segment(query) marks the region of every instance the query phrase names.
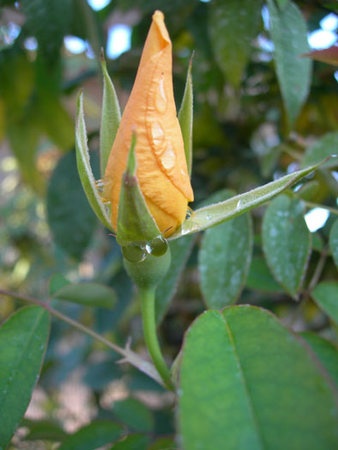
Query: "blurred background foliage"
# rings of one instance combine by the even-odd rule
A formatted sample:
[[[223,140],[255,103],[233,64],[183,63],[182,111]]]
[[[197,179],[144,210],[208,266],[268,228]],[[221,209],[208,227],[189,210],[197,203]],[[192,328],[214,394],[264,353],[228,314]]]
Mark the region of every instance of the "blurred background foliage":
[[[334,64],[314,61],[302,55],[314,49],[331,46],[335,43],[338,20],[336,1],[240,0],[171,0],[116,0],[101,2],[78,0],[0,0],[0,287],[44,299],[52,295],[54,289],[70,282],[92,281],[112,287],[116,294],[116,304],[97,308],[54,300],[56,308],[123,346],[128,336],[132,337],[133,347],[142,349],[142,331],[133,289],[122,268],[120,252],[112,236],[99,225],[87,203],[77,173],[74,152],[74,118],[78,93],[84,91],[88,132],[93,164],[99,167],[97,158],[102,80],[99,63],[101,48],[105,51],[109,71],[123,107],[129,94],[153,11],[163,10],[173,44],[175,97],[179,106],[182,96],[188,64],[193,53],[194,111],[194,156],[192,182],[195,194],[194,208],[217,191],[227,189],[223,197],[248,190],[338,151],[338,72]],[[262,242],[276,214],[270,210],[270,222],[263,207],[254,211],[251,220],[242,218],[229,233],[240,229],[244,242],[232,235],[241,250],[236,259],[221,264],[244,268],[240,279],[229,295],[214,302],[209,294],[207,269],[220,252],[219,239],[207,234],[175,242],[173,248],[177,264],[161,290],[159,312],[162,339],[169,356],[176,356],[186,327],[206,306],[221,307],[235,302],[257,304],[273,311],[296,331],[314,331],[337,342],[336,330],[330,319],[330,307],[319,307],[323,294],[317,291],[317,304],[309,295],[319,280],[333,282],[332,295],[337,294],[337,170],[332,163],[270,208],[287,209],[295,222],[300,221],[296,236],[286,234],[292,245],[305,247],[303,259],[293,285],[288,286],[270,257],[269,242]],[[160,448],[169,444],[173,429],[171,404],[163,390],[140,373],[123,365],[116,365],[116,355],[61,322],[53,322],[52,332],[39,386],[22,432],[16,436],[16,448],[21,448],[22,439],[35,440],[32,448],[43,448],[92,419],[114,418],[131,432],[129,448]],[[5,296],[0,303],[0,320],[5,319],[19,304]],[[70,405],[64,393],[73,390],[75,401]],[[165,438],[160,444],[149,447],[151,441]],[[290,42],[284,38],[283,27],[290,33]],[[304,216],[308,227],[303,230]]]

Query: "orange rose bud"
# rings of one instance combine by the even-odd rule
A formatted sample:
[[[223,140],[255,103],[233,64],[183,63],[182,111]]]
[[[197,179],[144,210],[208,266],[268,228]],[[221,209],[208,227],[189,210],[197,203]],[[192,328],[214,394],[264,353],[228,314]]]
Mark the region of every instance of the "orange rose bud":
[[[186,216],[188,202],[193,200],[193,193],[188,172],[181,129],[177,118],[173,92],[172,71],[172,48],[171,41],[164,23],[164,17],[162,12],[156,11],[146,40],[134,85],[122,117],[112,149],[109,156],[105,173],[105,188],[104,197],[110,201],[112,206],[111,220],[114,230],[117,230],[118,213],[122,176],[126,169],[127,160],[133,133],[136,133],[136,154],[137,170],[136,174],[140,188],[149,210],[161,232],[167,236],[173,233],[184,220]]]

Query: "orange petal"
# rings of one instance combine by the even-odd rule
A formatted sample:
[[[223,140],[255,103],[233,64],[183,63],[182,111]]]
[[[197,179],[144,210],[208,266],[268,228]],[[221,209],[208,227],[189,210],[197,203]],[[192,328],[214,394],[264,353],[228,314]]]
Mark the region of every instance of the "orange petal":
[[[161,231],[174,230],[184,221],[188,202],[193,200],[193,194],[188,173],[184,150],[182,134],[176,114],[172,81],[172,50],[170,38],[164,24],[164,17],[160,11],[156,11],[153,16],[153,21],[149,31],[132,91],[124,111],[119,129],[110,154],[105,175],[107,182],[105,196],[112,201],[112,222],[115,230],[117,222],[118,205],[122,175],[125,170],[131,139],[132,131],[136,133],[136,145],[137,175],[141,189],[150,210]]]

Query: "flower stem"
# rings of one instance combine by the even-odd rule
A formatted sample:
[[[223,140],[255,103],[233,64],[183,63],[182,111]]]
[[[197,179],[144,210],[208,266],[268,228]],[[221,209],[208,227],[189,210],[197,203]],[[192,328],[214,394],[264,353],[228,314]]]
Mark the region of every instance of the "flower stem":
[[[166,387],[171,390],[174,390],[174,386],[172,382],[169,369],[165,361],[161,351],[156,331],[155,308],[155,288],[140,288],[139,293],[141,304],[144,336],[147,347],[152,359],[153,363],[161,377]]]

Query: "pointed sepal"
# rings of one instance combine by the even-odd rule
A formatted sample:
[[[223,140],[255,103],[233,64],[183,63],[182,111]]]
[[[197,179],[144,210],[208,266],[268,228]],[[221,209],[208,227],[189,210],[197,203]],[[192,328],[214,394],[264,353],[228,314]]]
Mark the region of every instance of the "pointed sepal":
[[[136,137],[134,133],[132,140],[128,158],[126,170],[123,176],[121,187],[120,197],[118,211],[117,238],[118,243],[123,247],[134,243],[138,244],[143,243],[145,244],[155,238],[162,235],[149,211],[140,188],[136,175],[136,158],[135,153]]]
[[[129,275],[138,287],[142,289],[154,288],[167,271],[170,265],[170,250],[167,241],[161,234],[147,206],[141,191],[139,185],[136,175],[136,158],[135,153],[136,137],[134,133],[132,140],[127,163],[127,167],[122,180],[118,214],[117,234],[116,238],[121,247],[124,259],[124,265]]]
[[[107,70],[107,65],[103,53],[101,56],[101,65],[103,77],[103,90],[102,107],[100,131],[100,163],[101,177],[104,177],[106,167],[109,156],[121,119],[121,114],[120,107],[116,91]]]
[[[80,179],[87,198],[94,212],[105,227],[112,230],[110,219],[105,206],[99,194],[90,163],[90,157],[87,142],[86,125],[85,125],[83,105],[83,94],[79,95],[76,121],[75,142],[77,167]]]
[[[188,171],[189,175],[191,175],[192,165],[192,143],[193,121],[193,87],[191,71],[192,67],[192,61],[191,59],[188,68],[186,82],[184,92],[180,109],[178,113],[178,118],[180,125],[183,139]]]

